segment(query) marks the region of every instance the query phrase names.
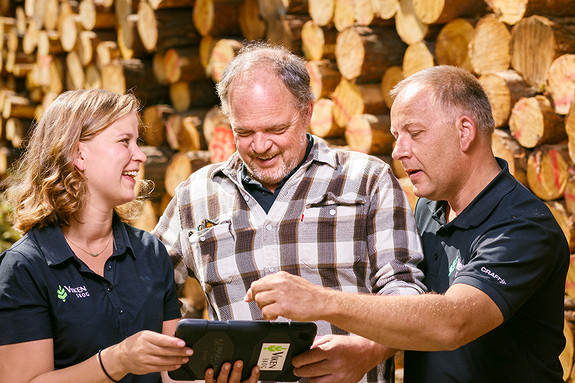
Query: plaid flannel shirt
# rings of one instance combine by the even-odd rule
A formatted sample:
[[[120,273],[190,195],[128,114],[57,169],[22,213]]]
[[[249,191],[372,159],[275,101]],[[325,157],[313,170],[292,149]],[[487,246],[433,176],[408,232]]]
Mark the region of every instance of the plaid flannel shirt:
[[[242,163],[236,151],[225,163],[209,165],[197,171],[179,186],[154,231],[166,246],[174,264],[176,283],[183,284],[188,275],[198,280],[206,294],[210,318],[216,320],[247,319],[262,319],[261,311],[254,302],[246,303],[243,299],[252,282],[266,275],[282,270],[301,276],[315,284],[352,293],[397,294],[415,294],[424,292],[423,275],[416,265],[423,259],[420,241],[411,209],[405,194],[386,163],[374,157],[356,152],[329,148],[322,139],[314,137],[314,145],[306,161],[285,183],[267,214],[243,186],[241,180]],[[390,373],[381,365],[368,374],[364,381],[383,382]],[[318,321],[318,335],[348,333],[326,322]]]

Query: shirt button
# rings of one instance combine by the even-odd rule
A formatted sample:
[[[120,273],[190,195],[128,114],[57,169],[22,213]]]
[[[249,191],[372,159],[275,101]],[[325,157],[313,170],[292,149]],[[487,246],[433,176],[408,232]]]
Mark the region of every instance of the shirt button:
[[[272,227],[269,223],[267,226],[266,224],[266,228],[268,231],[272,229]]]
[[[336,210],[335,209],[331,209],[329,212],[330,215],[333,216],[336,214]]]
[[[108,285],[106,289],[109,293],[110,292],[113,290],[113,287],[110,285]]]
[[[269,195],[268,194],[268,192],[265,191],[261,193],[264,195],[265,196]]]
[[[206,238],[204,237],[206,236],[201,236],[200,239],[200,241],[204,242]]]
[[[274,273],[275,272],[275,268],[273,267],[269,267],[268,270],[269,273]]]
[[[119,314],[123,314],[124,312],[124,310],[122,309],[118,309],[117,312]]]
[[[438,258],[438,254],[436,254],[438,253],[434,254],[434,259],[437,260]]]
[[[112,271],[112,266],[111,265],[107,265],[106,268],[106,270],[110,271],[111,269]]]

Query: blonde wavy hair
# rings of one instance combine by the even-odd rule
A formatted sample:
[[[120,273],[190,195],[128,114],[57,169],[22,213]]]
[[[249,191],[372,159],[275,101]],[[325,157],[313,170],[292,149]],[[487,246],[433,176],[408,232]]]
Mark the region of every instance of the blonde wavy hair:
[[[139,113],[140,103],[133,94],[122,95],[101,89],[68,91],[59,95],[43,113],[40,119],[35,123],[25,152],[6,181],[6,199],[13,210],[11,218],[15,229],[23,234],[34,227],[40,228],[51,225],[68,226],[75,215],[85,204],[88,191],[83,174],[74,167],[74,152],[80,141],[88,141],[120,118],[132,112]],[[116,211],[124,221],[130,221],[139,210],[135,200],[136,206],[132,203],[116,207]],[[139,187],[140,192],[150,190],[149,186]]]

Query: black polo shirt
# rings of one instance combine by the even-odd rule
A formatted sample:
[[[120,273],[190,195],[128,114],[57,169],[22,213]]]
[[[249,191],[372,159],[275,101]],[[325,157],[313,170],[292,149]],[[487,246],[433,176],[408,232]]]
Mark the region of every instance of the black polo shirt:
[[[453,284],[460,283],[471,285],[485,292],[498,306],[504,317],[504,323],[489,333],[454,351],[438,352],[405,352],[405,382],[524,382],[562,382],[562,370],[558,357],[564,348],[565,340],[563,335],[565,278],[569,264],[569,248],[562,231],[547,206],[510,175],[505,161],[497,159],[502,170],[460,215],[446,224],[446,203],[420,199],[416,207],[416,219],[422,240],[425,259],[422,266],[425,276],[424,282],[429,289],[442,294]]]
[[[162,243],[153,235],[124,224],[115,215],[113,224],[114,242],[114,252],[105,265],[104,278],[93,272],[71,251],[64,238],[60,227],[51,227],[39,230],[32,229],[0,257],[0,345],[52,338],[54,342],[55,369],[59,369],[79,363],[91,357],[101,349],[120,342],[127,337],[145,329],[160,332],[164,321],[179,318],[180,314],[171,261]],[[160,382],[159,373],[142,376],[127,375],[121,382]]]

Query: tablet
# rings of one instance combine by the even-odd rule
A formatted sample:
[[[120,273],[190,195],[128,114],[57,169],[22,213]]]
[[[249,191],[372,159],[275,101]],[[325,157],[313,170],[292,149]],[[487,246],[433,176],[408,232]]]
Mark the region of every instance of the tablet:
[[[184,340],[187,346],[192,348],[194,352],[189,361],[178,369],[168,373],[173,380],[203,380],[206,368],[214,368],[216,380],[223,363],[228,362],[233,363],[238,360],[243,360],[242,380],[248,379],[252,369],[257,364],[260,368],[260,380],[269,381],[296,381],[301,379],[293,374],[292,357],[310,349],[318,329],[314,322],[275,322],[259,320],[253,321],[234,320],[226,321],[210,321],[202,319],[182,319],[178,324],[175,336]]]

